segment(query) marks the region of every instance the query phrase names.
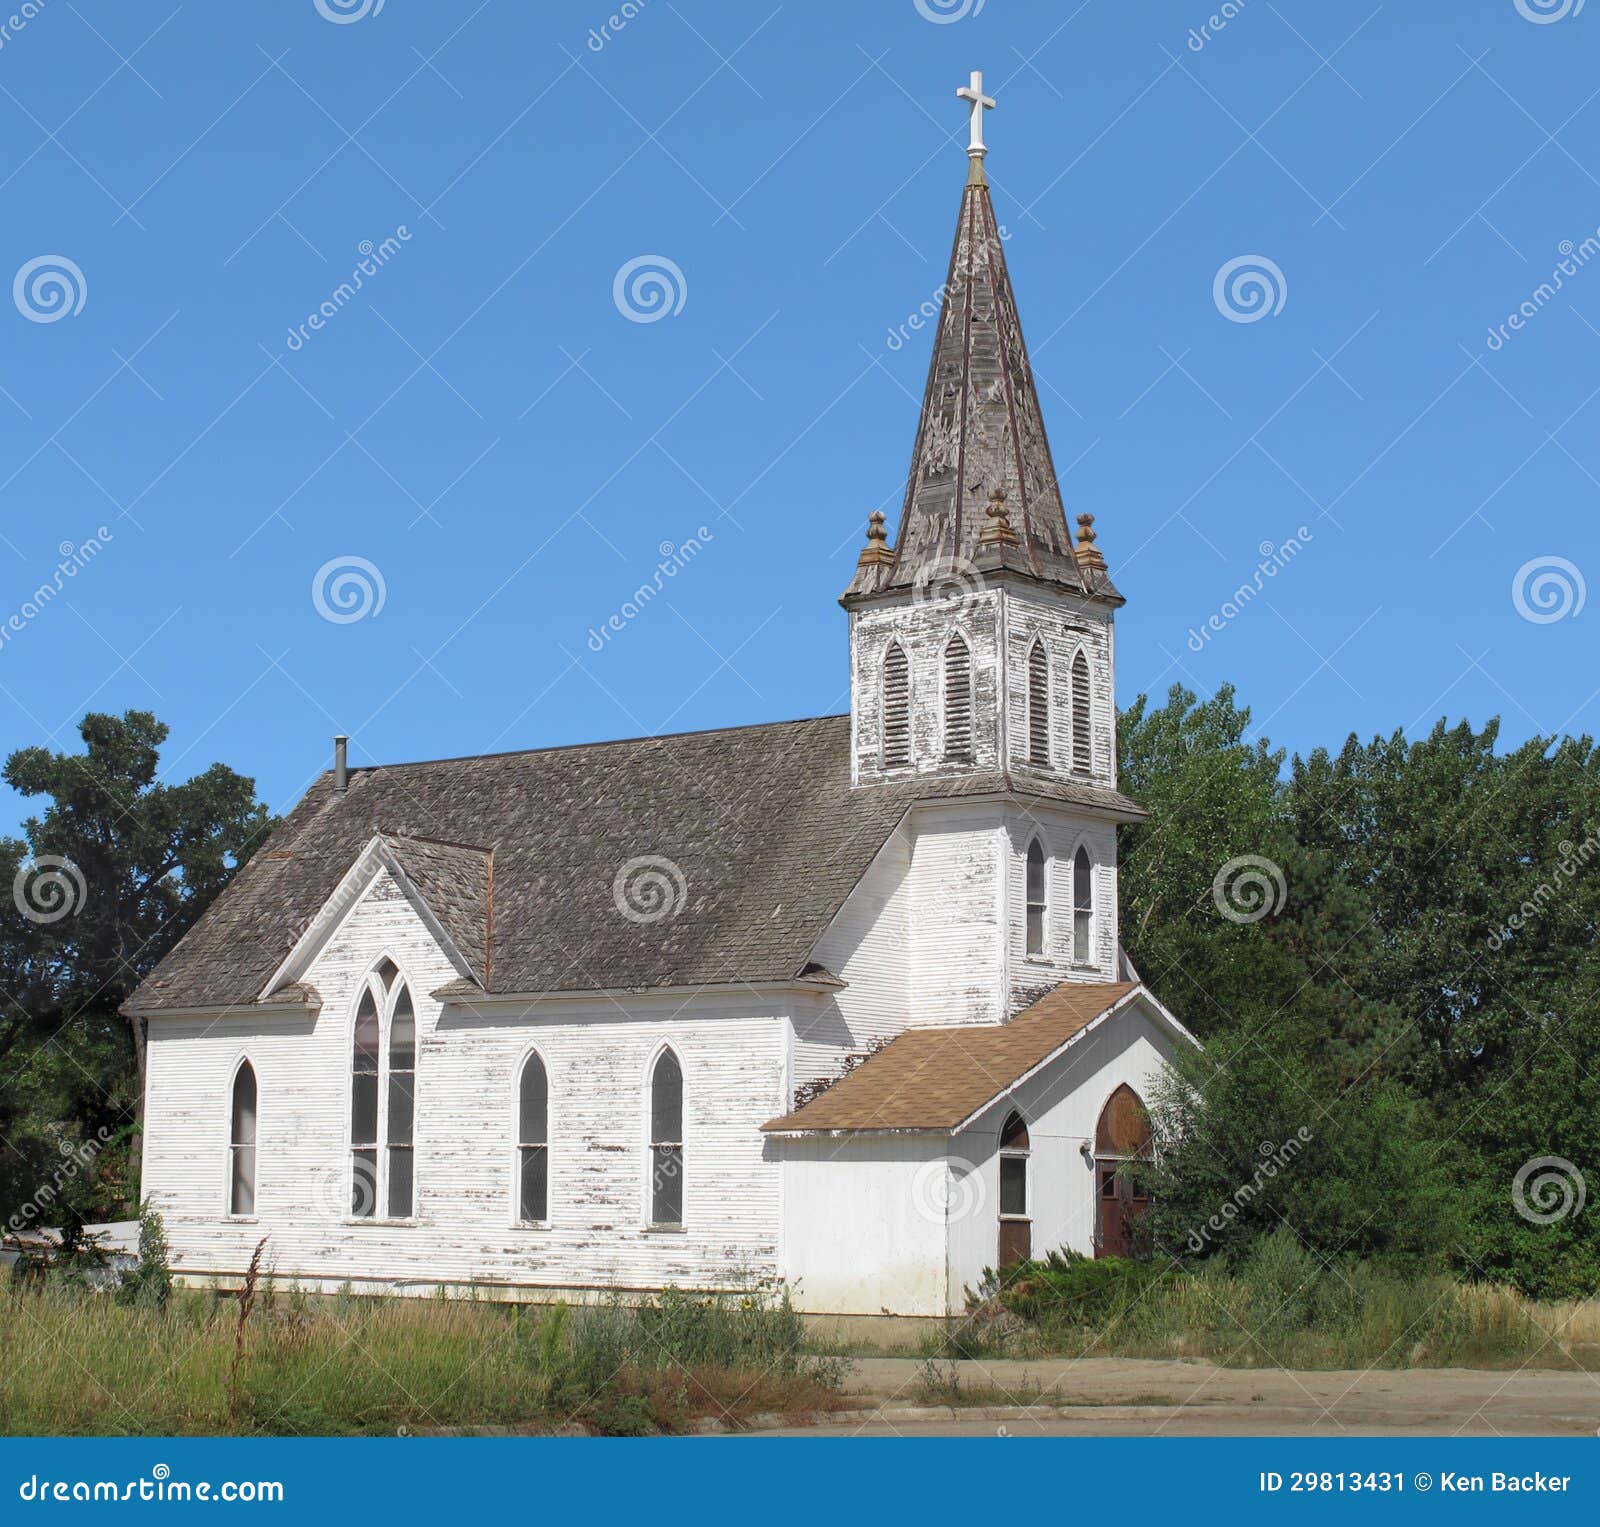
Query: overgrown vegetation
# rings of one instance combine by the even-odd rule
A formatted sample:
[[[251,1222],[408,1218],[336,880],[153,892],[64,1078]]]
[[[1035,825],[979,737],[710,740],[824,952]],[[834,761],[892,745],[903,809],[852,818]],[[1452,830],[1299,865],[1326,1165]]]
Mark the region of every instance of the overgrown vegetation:
[[[1253,1251],[1231,1270],[1216,1258],[1192,1272],[1161,1261],[1093,1260],[1069,1253],[1017,1264],[975,1291],[966,1318],[951,1323],[931,1345],[932,1358],[1079,1356],[1205,1358],[1227,1367],[1313,1369],[1427,1366],[1581,1368],[1600,1371],[1600,1303],[1537,1304],[1504,1287],[1464,1283],[1448,1275],[1408,1277],[1365,1259],[1321,1262],[1288,1228],[1257,1239]]]
[[[639,1304],[522,1308],[467,1298],[314,1297],[276,1284],[258,1264],[248,1298],[177,1290],[163,1303],[86,1293],[60,1278],[12,1282],[0,1291],[0,1430],[8,1434],[377,1434],[508,1428],[545,1432],[575,1427],[623,1436],[691,1430],[707,1417],[732,1426],[763,1412],[801,1418],[840,1406],[844,1364],[808,1354],[799,1317],[785,1297],[757,1286],[739,1296],[698,1296],[669,1292]]]

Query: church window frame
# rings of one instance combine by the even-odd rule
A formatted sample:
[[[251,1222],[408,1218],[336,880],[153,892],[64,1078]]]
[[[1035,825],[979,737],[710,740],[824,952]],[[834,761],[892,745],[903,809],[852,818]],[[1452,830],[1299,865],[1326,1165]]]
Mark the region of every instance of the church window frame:
[[[669,1042],[661,1044],[652,1055],[646,1074],[644,1092],[644,1117],[646,1140],[644,1185],[644,1221],[648,1232],[679,1233],[687,1227],[689,1206],[686,1128],[687,1085],[682,1056],[677,1047]],[[662,1087],[664,1081],[670,1090],[673,1075],[663,1070],[669,1060],[676,1075],[676,1097]]]
[[[910,767],[913,761],[912,732],[913,687],[909,654],[897,636],[886,645],[880,667],[880,713],[879,724],[880,764],[885,771]]]
[[[1049,923],[1050,857],[1040,836],[1036,834],[1030,838],[1024,857],[1024,953],[1028,959],[1047,960],[1050,941]]]
[[[416,1139],[418,1058],[420,1030],[412,982],[394,956],[385,953],[367,969],[355,996],[349,1033],[349,1106],[346,1113],[349,1176],[343,1221],[358,1224],[408,1224],[417,1221]]]
[[[225,1212],[226,1218],[253,1223],[257,1216],[260,1125],[260,1074],[248,1055],[242,1055],[235,1064],[228,1089]],[[241,1117],[241,1084],[247,1075],[251,1083],[247,1121]]]
[[[962,631],[957,628],[946,641],[942,656],[943,704],[942,708],[944,760],[948,762],[971,763],[975,756],[974,695],[974,669],[971,644]]]
[[[1051,662],[1049,650],[1042,638],[1036,636],[1029,645],[1026,661],[1026,724],[1025,741],[1026,761],[1035,767],[1048,769],[1051,765],[1052,746],[1051,697]]]
[[[1073,966],[1091,969],[1095,964],[1096,922],[1095,859],[1087,843],[1081,841],[1075,846],[1071,859],[1072,935],[1071,958]]]
[[[545,1228],[549,1225],[551,1200],[550,1183],[551,1092],[549,1064],[537,1046],[525,1051],[516,1070],[513,1101],[515,1150],[513,1165],[512,1199],[514,1224],[528,1228]],[[528,1086],[535,1067],[543,1095],[535,1107]],[[538,1207],[543,1212],[530,1214],[528,1209]],[[541,1192],[542,1202],[532,1202]]]
[[[1092,664],[1085,648],[1079,645],[1069,665],[1069,684],[1071,704],[1070,721],[1070,752],[1072,773],[1085,776],[1092,774],[1094,761]]]

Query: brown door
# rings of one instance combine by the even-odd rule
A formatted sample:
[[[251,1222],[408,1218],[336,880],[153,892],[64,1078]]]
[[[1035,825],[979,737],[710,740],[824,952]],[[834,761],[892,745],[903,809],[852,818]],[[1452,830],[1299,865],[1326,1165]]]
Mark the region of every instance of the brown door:
[[[1097,1233],[1095,1240],[1095,1257],[1129,1257],[1144,1254],[1146,1248],[1137,1224],[1149,1207],[1148,1191],[1139,1164],[1150,1157],[1151,1139],[1148,1117],[1138,1094],[1125,1085],[1119,1087],[1105,1105],[1097,1127],[1096,1148]]]

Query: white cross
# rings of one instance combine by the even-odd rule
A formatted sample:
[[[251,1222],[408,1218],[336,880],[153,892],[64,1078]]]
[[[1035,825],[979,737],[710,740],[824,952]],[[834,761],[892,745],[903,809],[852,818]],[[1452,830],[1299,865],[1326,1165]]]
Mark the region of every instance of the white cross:
[[[971,102],[969,155],[981,157],[987,153],[983,140],[983,111],[996,106],[994,98],[983,95],[981,71],[971,71],[969,87],[959,87],[955,93],[958,97]]]

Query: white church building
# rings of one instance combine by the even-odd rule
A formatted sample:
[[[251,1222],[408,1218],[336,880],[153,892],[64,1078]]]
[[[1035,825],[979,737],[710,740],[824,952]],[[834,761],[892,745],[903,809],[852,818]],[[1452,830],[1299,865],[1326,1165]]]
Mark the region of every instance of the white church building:
[[[1142,1100],[1186,1033],[1129,968],[1119,945],[1116,832],[1145,813],[1117,789],[1114,616],[1121,604],[1085,514],[1070,536],[984,170],[981,81],[973,76],[970,163],[896,541],[875,513],[849,588],[850,714],[759,726],[378,767],[347,768],[342,738],[328,771],[127,1004],[149,1031],[143,1178],[185,1281],[236,1283],[263,1236],[276,1274],[311,1288],[429,1293],[441,1287],[533,1302],[781,1279],[801,1310],[837,1317],[957,1315],[986,1268],[1066,1246],[1091,1255],[1126,1251],[1142,1205],[1137,1175],[1119,1167],[1149,1149]]]

